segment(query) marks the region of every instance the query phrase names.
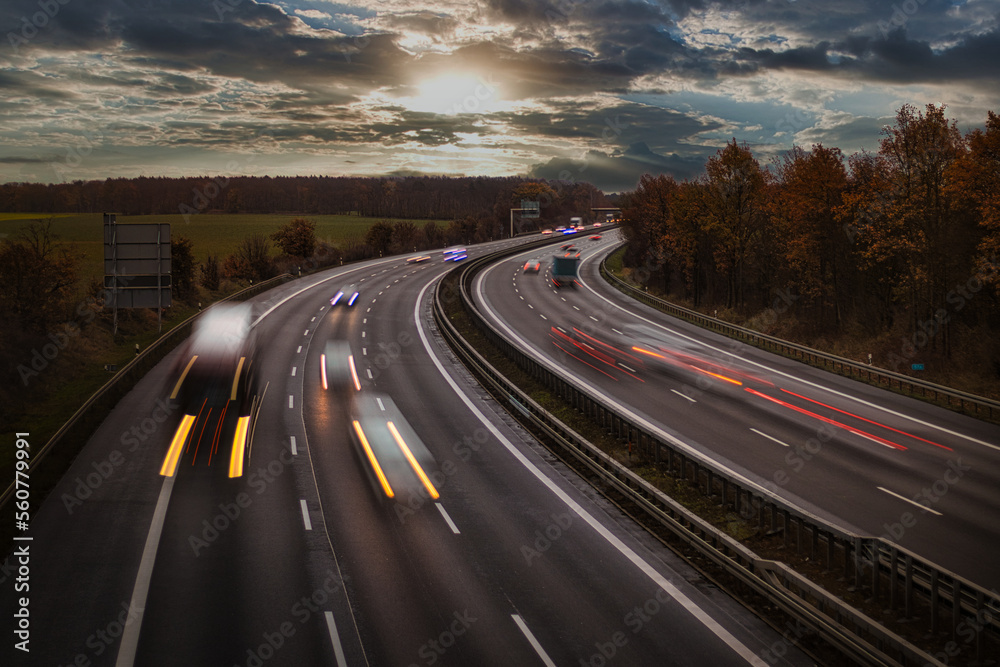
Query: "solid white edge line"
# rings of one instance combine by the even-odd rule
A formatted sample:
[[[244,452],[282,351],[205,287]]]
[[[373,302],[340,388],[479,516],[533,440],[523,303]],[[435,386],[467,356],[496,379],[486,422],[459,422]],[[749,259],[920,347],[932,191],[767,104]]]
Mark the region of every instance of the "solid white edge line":
[[[537,467],[499,431],[492,421],[487,418],[461,389],[449,374],[434,352],[420,319],[420,304],[425,293],[433,284],[427,284],[418,295],[414,310],[414,317],[421,341],[438,371],[464,404],[498,440],[523,466],[617,550],[721,640],[746,661],[758,667],[766,667],[766,663],[650,565],[598,521]]]
[[[347,663],[346,659],[336,626],[332,611],[325,611],[324,615],[330,637],[334,650],[338,667],[346,667]]]
[[[312,530],[312,524],[309,515],[309,513],[306,499],[301,499],[300,502],[301,509],[305,528],[305,530],[310,531]]]
[[[696,399],[691,398],[680,392],[674,389],[671,389],[672,392],[685,399],[693,403],[697,403]]]
[[[923,510],[939,516],[943,516],[942,513],[932,509],[913,500],[907,498],[899,494],[880,486],[876,487],[882,491],[899,499],[916,506]]]
[[[781,445],[786,447],[790,447],[790,445],[772,436],[761,431],[751,427],[749,430],[761,436],[771,440]]]
[[[522,617],[518,614],[512,614],[511,616],[532,647],[542,660],[546,667],[556,667],[555,663],[550,658],[541,645],[527,626]]]
[[[129,617],[125,624],[115,665],[119,667],[132,667],[135,661],[139,636],[150,585],[152,572],[170,498],[176,476],[165,477],[158,497],[147,536],[129,605]]]
[[[454,534],[460,534],[460,532],[456,525],[441,503],[435,502],[437,508],[448,525]]]

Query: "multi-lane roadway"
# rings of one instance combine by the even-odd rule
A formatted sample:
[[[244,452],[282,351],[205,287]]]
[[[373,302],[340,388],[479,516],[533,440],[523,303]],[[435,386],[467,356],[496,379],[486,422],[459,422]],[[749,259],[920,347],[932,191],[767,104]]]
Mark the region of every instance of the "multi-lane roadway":
[[[1000,544],[1000,427],[812,368],[697,328],[624,297],[598,276],[598,264],[619,235],[612,232],[599,241],[577,236],[573,241],[582,255],[576,287],[555,289],[548,277],[548,262],[538,274],[523,271],[527,261],[545,254],[532,250],[491,266],[476,277],[474,293],[482,310],[503,333],[587,391],[598,394],[682,446],[698,452],[810,512],[860,534],[885,537],[985,587],[1000,588],[1000,569],[993,555]],[[787,293],[771,316],[789,316]]]
[[[233,476],[229,427],[197,423],[185,434],[174,474],[164,463],[185,415],[169,397],[186,362],[180,349],[159,364],[109,415],[31,522],[31,654],[14,653],[11,665],[668,665],[811,664],[792,644],[673,556],[546,453],[474,383],[437,335],[429,315],[432,286],[450,266],[436,252],[429,261],[410,263],[395,257],[339,268],[286,284],[252,301],[257,348],[253,362],[259,404],[241,471]],[[400,485],[389,499],[354,420],[374,434],[382,409],[414,452],[427,451],[433,460],[421,466],[435,493],[422,484]],[[346,391],[323,386],[324,355],[329,341],[345,342],[353,355],[357,384]],[[352,306],[329,303],[338,288],[357,284],[358,297]],[[531,311],[503,315],[512,322],[530,321]],[[500,264],[510,295],[512,273]],[[536,345],[549,338],[544,327]]]

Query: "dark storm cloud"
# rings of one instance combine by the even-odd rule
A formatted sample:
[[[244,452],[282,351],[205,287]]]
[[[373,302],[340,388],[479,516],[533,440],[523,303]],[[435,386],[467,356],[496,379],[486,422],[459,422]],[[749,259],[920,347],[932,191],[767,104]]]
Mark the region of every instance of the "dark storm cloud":
[[[701,120],[670,109],[635,103],[622,103],[608,107],[588,108],[573,102],[552,102],[551,109],[545,112],[516,113],[499,113],[491,115],[491,119],[502,120],[518,132],[552,137],[577,138],[596,140],[611,149],[619,146],[644,145],[656,151],[682,153],[690,149],[690,145],[682,142],[699,133],[717,129],[722,126],[715,121]]]
[[[534,165],[529,171],[529,176],[569,182],[591,182],[605,191],[618,191],[633,190],[643,174],[668,174],[679,180],[694,178],[703,172],[705,160],[715,151],[708,152],[703,156],[681,157],[674,154],[662,155],[653,152],[642,142],[629,147],[623,154],[612,155],[599,151],[589,151],[583,160],[554,158],[542,164]]]

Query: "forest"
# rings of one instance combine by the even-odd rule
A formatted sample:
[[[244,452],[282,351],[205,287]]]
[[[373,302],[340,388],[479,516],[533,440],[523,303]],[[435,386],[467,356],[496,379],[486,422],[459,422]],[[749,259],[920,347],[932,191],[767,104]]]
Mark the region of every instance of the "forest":
[[[748,146],[733,140],[709,159],[702,177],[680,183],[667,175],[644,175],[635,190],[622,196],[623,224],[628,243],[623,265],[641,274],[649,287],[708,313],[721,309],[735,319],[757,316],[755,328],[767,329],[778,320],[773,311],[793,314],[797,332],[809,340],[847,335],[883,340],[882,364],[901,371],[908,360],[928,353],[950,358],[958,345],[975,343],[991,356],[992,374],[1000,374],[1000,353],[996,341],[1000,318],[1000,117],[990,111],[984,128],[964,134],[945,116],[946,106],[929,105],[923,110],[905,104],[896,114],[894,124],[883,129],[878,151],[845,155],[837,148],[814,144],[809,151],[797,147],[763,167]]]
[[[416,176],[397,177],[267,176],[204,176],[187,178],[149,177],[123,178],[51,184],[31,183],[0,183],[0,212],[65,213],[90,213],[113,212],[126,216],[158,214],[239,213],[352,214],[368,217],[434,219],[489,218],[501,223],[509,220],[509,209],[520,205],[518,195],[531,192],[533,182],[521,177],[450,177]],[[542,185],[542,220],[586,214],[590,206],[599,206],[604,194],[588,183],[553,181]]]

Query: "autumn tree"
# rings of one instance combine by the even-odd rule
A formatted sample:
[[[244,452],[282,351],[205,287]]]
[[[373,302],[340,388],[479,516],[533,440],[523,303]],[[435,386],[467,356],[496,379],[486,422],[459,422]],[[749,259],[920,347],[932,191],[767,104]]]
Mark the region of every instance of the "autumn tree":
[[[193,242],[189,239],[179,235],[171,238],[171,286],[172,294],[183,301],[191,298],[195,295],[195,281],[196,275],[193,248]]]
[[[393,239],[393,226],[389,221],[381,220],[372,225],[367,231],[365,237],[365,243],[379,256],[385,256],[388,252]]]
[[[313,221],[305,218],[297,217],[283,226],[270,237],[277,245],[282,252],[293,257],[304,259],[312,256],[317,246],[316,227]]]
[[[679,186],[671,176],[661,175],[653,176],[646,174],[641,177],[636,189],[629,197],[623,211],[623,233],[630,246],[624,261],[631,266],[642,266],[663,281],[665,290],[669,289],[669,268],[666,264],[666,250],[674,244],[670,232],[673,198]]]
[[[4,286],[0,291],[0,319],[6,324],[15,324],[24,332],[43,333],[68,314],[76,278],[77,260],[52,231],[50,221],[36,221],[20,229],[12,238],[4,239],[0,248],[0,282]]]
[[[267,236],[258,233],[248,236],[240,243],[235,252],[226,258],[223,269],[224,275],[228,278],[236,280],[257,281],[268,279],[274,275],[274,265],[270,255],[270,246]]]
[[[838,218],[838,212],[843,204],[843,195],[847,185],[847,173],[841,150],[817,144],[809,153],[797,146],[776,164],[779,182],[776,184],[771,213],[779,227],[791,287],[816,309],[818,324],[824,324],[830,311],[837,326],[842,324],[845,298],[845,285],[849,280],[850,242]]]
[[[221,282],[221,274],[219,262],[217,257],[213,255],[208,255],[201,267],[201,282],[202,286],[209,290],[214,291],[219,289]]]
[[[392,231],[392,248],[394,252],[401,253],[414,252],[419,230],[413,222],[404,220],[395,222]]]
[[[958,200],[967,202],[978,221],[980,235],[974,269],[976,277],[995,288],[996,294],[1000,296],[1000,115],[989,111],[985,131],[977,128],[967,136],[969,151],[953,164],[949,180],[950,194]]]
[[[747,145],[738,145],[735,139],[710,159],[706,165],[708,197],[708,227],[715,238],[717,263],[727,276],[727,306],[741,308],[745,302],[747,281],[751,278],[747,266],[762,250],[768,222],[765,187],[766,177]]]

